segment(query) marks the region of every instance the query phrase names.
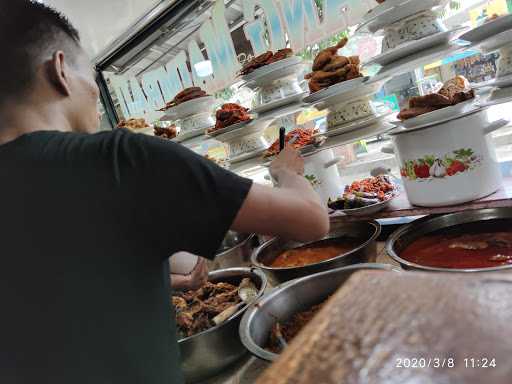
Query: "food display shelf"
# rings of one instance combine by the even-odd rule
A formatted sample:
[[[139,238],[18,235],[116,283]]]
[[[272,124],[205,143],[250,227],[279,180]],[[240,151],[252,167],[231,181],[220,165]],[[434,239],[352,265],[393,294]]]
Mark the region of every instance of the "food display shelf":
[[[413,206],[408,199],[406,193],[402,193],[392,201],[388,208],[378,213],[367,216],[335,216],[335,221],[339,220],[354,221],[365,220],[386,219],[415,216],[434,215],[445,214],[464,211],[491,208],[495,208],[512,207],[512,177],[505,177],[503,187],[495,193],[487,197],[465,204],[451,206],[430,208]]]

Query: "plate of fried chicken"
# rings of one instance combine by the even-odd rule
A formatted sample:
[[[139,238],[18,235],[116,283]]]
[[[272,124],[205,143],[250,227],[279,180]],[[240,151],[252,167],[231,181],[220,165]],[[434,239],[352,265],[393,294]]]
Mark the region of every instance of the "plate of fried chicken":
[[[197,114],[208,112],[211,110],[215,102],[215,98],[208,95],[205,91],[198,87],[191,87],[185,89],[176,95],[172,101],[167,103],[165,107],[159,111],[165,112],[166,116],[173,118],[183,118]]]
[[[457,76],[444,84],[442,88],[437,92],[422,96],[414,97],[409,100],[409,108],[403,109],[397,116],[399,121],[393,123],[409,129],[423,127],[429,125],[447,121],[478,110],[482,107],[476,102],[475,93],[471,87],[467,79],[462,76]]]
[[[216,113],[216,125],[207,131],[209,136],[215,137],[240,128],[251,122],[253,118],[249,113],[249,109],[234,103],[225,103]]]
[[[268,51],[263,54],[256,57],[244,65],[240,73],[242,80],[249,85],[253,84],[257,85],[261,85],[261,81],[273,81],[300,72],[304,67],[297,65],[302,63],[302,59],[298,56],[294,56],[293,52],[290,48],[286,48],[277,51],[277,52]]]

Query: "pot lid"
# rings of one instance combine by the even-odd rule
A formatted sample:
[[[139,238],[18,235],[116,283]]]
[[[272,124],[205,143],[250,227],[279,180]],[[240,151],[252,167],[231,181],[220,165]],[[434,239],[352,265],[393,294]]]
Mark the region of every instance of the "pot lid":
[[[432,120],[426,123],[416,126],[408,128],[402,127],[398,127],[388,132],[388,135],[395,136],[429,128],[434,128],[442,125],[445,123],[478,113],[487,109],[488,108],[479,105],[475,105],[475,108],[456,114],[448,115],[442,118]]]

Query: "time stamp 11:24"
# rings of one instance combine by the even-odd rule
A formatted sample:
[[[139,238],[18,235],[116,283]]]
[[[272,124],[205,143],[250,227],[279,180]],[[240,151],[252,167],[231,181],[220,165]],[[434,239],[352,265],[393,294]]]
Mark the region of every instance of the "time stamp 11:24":
[[[396,367],[400,368],[455,368],[457,362],[455,358],[426,358],[422,357],[420,358],[398,358],[396,362]],[[485,357],[479,358],[468,358],[461,359],[465,368],[495,368],[497,365],[496,358],[489,358]]]

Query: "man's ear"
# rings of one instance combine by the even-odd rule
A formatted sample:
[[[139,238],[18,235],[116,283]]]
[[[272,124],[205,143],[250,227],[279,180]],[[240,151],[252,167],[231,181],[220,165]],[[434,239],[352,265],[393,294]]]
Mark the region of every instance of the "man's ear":
[[[63,51],[58,51],[53,54],[51,59],[46,64],[46,70],[48,78],[50,82],[56,89],[60,93],[64,96],[71,96],[69,67],[65,61],[65,55]]]

